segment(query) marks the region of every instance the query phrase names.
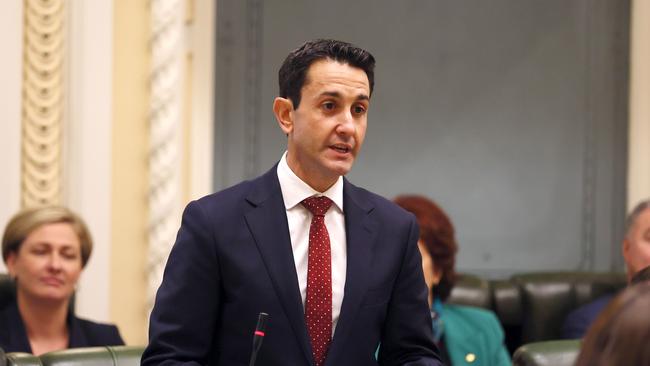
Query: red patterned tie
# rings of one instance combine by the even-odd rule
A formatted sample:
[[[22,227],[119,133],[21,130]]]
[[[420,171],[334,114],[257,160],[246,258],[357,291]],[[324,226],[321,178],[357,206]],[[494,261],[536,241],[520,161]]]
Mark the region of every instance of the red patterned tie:
[[[323,365],[331,339],[332,329],[332,296],[331,273],[331,254],[329,234],[325,225],[324,215],[333,203],[328,197],[309,197],[301,202],[313,215],[309,232],[308,268],[305,313],[305,319],[312,346],[312,351],[316,366]]]

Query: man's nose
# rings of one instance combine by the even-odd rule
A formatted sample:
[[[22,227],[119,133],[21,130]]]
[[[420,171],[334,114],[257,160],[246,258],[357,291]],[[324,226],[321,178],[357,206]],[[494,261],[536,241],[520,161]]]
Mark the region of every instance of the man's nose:
[[[345,110],[347,111],[342,112],[337,126],[336,133],[344,135],[351,135],[354,133],[355,127],[354,119],[350,110]]]

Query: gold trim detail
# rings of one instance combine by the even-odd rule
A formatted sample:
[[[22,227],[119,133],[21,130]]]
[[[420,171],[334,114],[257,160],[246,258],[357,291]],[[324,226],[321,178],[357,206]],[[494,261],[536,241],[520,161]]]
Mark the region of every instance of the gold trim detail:
[[[62,142],[62,119],[64,106],[63,89],[64,24],[65,18],[64,0],[24,0],[23,63],[22,110],[21,207],[26,207],[38,205],[57,204],[61,202],[62,172],[61,150]]]

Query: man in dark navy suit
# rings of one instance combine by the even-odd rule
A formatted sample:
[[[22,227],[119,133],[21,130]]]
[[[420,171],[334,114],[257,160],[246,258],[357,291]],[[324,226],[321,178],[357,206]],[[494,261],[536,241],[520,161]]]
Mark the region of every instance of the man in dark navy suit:
[[[257,356],[257,365],[327,365],[331,366],[396,365],[441,365],[432,338],[431,322],[417,241],[418,229],[414,217],[387,200],[350,183],[344,177],[350,170],[364,140],[374,80],[374,57],[366,51],[344,42],[329,40],[314,40],[306,43],[289,54],[279,71],[280,96],[274,100],[273,110],[280,127],[287,137],[287,150],[278,163],[262,176],[190,203],[185,210],[176,242],[169,258],[150,321],[150,343],[143,355],[142,364],[247,365],[252,349],[253,334],[259,312],[270,314],[264,340]]]

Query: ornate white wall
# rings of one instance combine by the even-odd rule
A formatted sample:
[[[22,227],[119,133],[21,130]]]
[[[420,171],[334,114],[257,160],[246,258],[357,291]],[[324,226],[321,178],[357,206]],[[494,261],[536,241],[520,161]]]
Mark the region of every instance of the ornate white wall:
[[[23,16],[23,4],[19,1],[0,1],[0,21],[3,30],[0,34],[0,43],[3,55],[0,59],[0,106],[0,165],[1,176],[0,181],[0,226],[3,230],[7,221],[20,207],[20,155],[21,131],[20,126],[21,116],[22,52]],[[0,272],[6,272],[4,263],[0,261]]]
[[[29,207],[62,203],[63,167],[62,151],[64,143],[63,134],[66,94],[64,90],[67,61],[66,48],[67,24],[66,3],[62,0],[47,1],[39,0],[28,0],[23,2],[24,8],[22,82],[22,132],[21,151],[23,155],[21,161],[21,207]]]

